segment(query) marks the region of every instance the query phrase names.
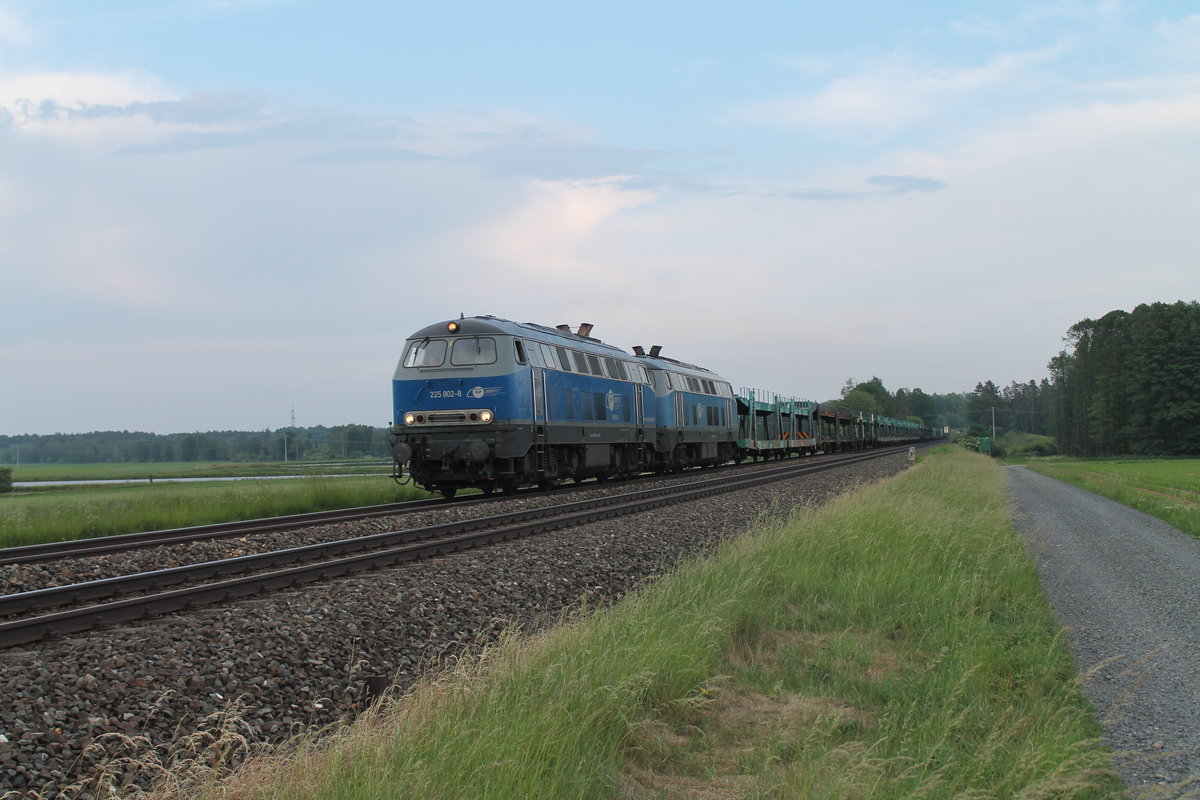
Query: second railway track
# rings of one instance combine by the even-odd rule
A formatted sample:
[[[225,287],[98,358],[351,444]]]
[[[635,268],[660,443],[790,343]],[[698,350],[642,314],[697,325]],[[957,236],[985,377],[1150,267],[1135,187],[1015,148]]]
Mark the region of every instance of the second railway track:
[[[835,455],[817,462],[805,461],[739,475],[709,478],[677,485],[632,492],[442,524],[347,539],[18,593],[0,597],[0,634],[0,647],[11,647],[103,625],[153,617],[191,607],[229,601],[374,568],[595,521],[854,464],[898,452],[894,449]],[[100,600],[108,600],[97,605],[81,605]]]

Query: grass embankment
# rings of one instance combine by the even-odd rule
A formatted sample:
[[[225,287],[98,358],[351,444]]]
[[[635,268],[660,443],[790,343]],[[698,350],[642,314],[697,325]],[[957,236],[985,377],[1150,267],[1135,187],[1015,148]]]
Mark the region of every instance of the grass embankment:
[[[1184,532],[1200,538],[1200,460],[1152,460],[1066,461],[1031,463],[1027,465],[1031,469],[1104,496],[1158,518]]]
[[[74,487],[69,491],[24,493],[0,496],[0,547],[5,547],[238,520],[385,503],[430,496],[427,492],[409,486],[399,487],[388,477],[365,478],[301,478],[282,480],[253,480],[187,484],[160,483],[89,488]]]
[[[726,546],[712,559],[691,564],[611,608],[584,615],[532,639],[510,639],[478,663],[418,689],[398,704],[296,754],[291,760],[253,764],[212,796],[243,798],[680,798],[689,797],[870,798],[1113,797],[1121,795],[1089,711],[1077,690],[1074,670],[1021,541],[1011,526],[1001,471],[987,458],[961,452],[940,453],[902,476]]]

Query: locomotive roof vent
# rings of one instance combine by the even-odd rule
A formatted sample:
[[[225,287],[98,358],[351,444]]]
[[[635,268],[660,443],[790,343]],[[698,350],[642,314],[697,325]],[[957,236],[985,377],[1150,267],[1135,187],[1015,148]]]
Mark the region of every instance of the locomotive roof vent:
[[[653,345],[649,353],[650,357],[654,358],[658,357],[661,351],[662,347],[661,345]]]
[[[579,336],[590,337],[590,334],[594,326],[592,323],[588,323],[584,322],[586,323],[581,323],[577,332]]]
[[[644,349],[641,345],[636,345],[632,348],[636,356],[643,357],[647,354]]]
[[[567,333],[571,333],[570,326],[566,324],[560,324],[556,325],[556,329],[562,332]]]

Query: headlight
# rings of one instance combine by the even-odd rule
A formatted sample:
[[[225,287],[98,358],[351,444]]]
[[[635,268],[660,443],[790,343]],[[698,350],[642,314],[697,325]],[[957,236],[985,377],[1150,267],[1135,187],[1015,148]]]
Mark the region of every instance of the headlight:
[[[404,414],[403,420],[405,425],[412,425],[416,421],[416,417],[412,412]]]
[[[480,414],[480,418],[481,422],[486,423],[490,423],[493,418],[493,412],[489,410],[483,410]]]

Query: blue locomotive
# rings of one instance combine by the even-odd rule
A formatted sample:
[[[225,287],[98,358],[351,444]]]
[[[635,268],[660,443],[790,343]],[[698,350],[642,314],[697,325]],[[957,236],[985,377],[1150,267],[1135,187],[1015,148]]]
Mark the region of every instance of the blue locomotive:
[[[590,336],[592,325],[547,327],[484,315],[437,323],[410,336],[392,382],[394,415],[391,440],[397,478],[406,471],[416,483],[451,498],[461,487],[511,492],[522,486],[550,487],[561,481],[626,477],[648,471],[667,472],[743,459],[777,457],[932,438],[932,432],[913,423],[847,412],[845,417],[811,403],[733,391],[729,382],[706,369],[662,356],[657,345],[648,353],[638,346],[632,355]]]

